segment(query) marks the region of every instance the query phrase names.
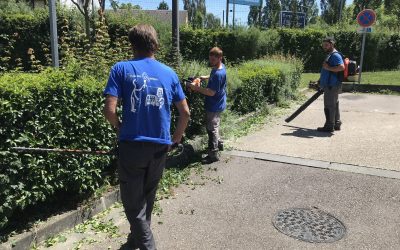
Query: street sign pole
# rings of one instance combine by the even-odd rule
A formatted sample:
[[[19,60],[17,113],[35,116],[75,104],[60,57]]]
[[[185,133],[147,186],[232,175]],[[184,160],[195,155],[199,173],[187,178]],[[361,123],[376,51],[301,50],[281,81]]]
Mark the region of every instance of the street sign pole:
[[[226,0],[226,28],[230,27],[228,25],[229,21],[228,17],[229,19],[229,0]]]
[[[233,19],[232,17],[233,21],[233,29],[235,29],[235,0],[233,0]]]
[[[364,57],[365,49],[366,36],[367,32],[365,31],[365,27],[364,29],[362,41],[361,56],[359,75],[358,82],[360,85],[361,81],[362,73]]]
[[[52,66],[56,68],[60,67],[59,66],[59,61],[58,44],[57,25],[56,19],[57,21],[56,12],[56,7],[55,0],[50,0],[49,3],[50,31],[51,48],[52,58]]]

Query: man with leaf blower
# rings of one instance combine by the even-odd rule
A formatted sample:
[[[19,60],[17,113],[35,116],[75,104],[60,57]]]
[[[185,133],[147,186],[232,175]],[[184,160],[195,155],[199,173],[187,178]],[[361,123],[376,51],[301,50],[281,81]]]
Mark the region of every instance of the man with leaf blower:
[[[323,40],[322,46],[324,51],[328,54],[322,66],[320,78],[319,83],[324,92],[324,110],[326,121],[324,126],[317,128],[318,131],[323,132],[328,132],[330,133],[341,129],[341,125],[338,95],[341,89],[341,85],[344,77],[343,73],[345,69],[343,58],[343,55],[335,49],[335,40],[332,38],[327,38]]]
[[[209,164],[219,160],[218,153],[219,150],[223,150],[223,143],[220,137],[219,130],[221,113],[225,110],[227,97],[226,92],[226,72],[224,64],[222,63],[223,57],[223,51],[217,47],[213,47],[209,53],[209,62],[212,70],[209,76],[203,76],[199,79],[195,79],[188,87],[193,91],[205,95],[206,124],[206,127],[209,139],[208,144],[208,155],[202,160],[203,164]],[[198,83],[200,79],[203,80],[208,80],[207,88],[201,87]]]
[[[166,160],[167,153],[172,144],[179,144],[187,125],[190,115],[187,103],[177,75],[173,70],[155,59],[155,54],[159,46],[156,31],[151,25],[140,24],[133,27],[129,32],[128,36],[134,52],[134,58],[127,61],[119,62],[112,67],[107,85],[104,91],[106,98],[104,112],[106,118],[116,130],[119,138],[119,164],[118,169],[121,197],[125,212],[130,225],[131,232],[125,245],[130,249],[156,249],[154,238],[150,226],[152,212],[158,184],[162,175]],[[179,118],[175,132],[171,139],[170,132],[171,112],[170,107],[173,103],[178,108]],[[118,100],[122,101],[122,121],[121,123],[117,113]]]

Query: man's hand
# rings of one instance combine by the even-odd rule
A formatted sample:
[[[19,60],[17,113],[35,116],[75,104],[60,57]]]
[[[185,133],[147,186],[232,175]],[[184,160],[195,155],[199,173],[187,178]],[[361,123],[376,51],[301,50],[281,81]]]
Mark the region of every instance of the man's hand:
[[[117,136],[117,139],[119,136],[120,122],[116,111],[118,103],[118,98],[110,95],[109,95],[106,97],[105,104],[103,111],[105,117],[110,123],[113,127],[116,132]]]
[[[176,108],[177,107],[179,115],[178,122],[175,132],[173,135],[172,139],[172,143],[175,144],[179,144],[181,141],[183,135],[188,123],[190,117],[190,113],[188,105],[186,99],[183,99],[182,101],[175,103]]]
[[[330,71],[330,67],[331,68],[328,64],[327,62],[324,62],[322,67],[326,70]]]

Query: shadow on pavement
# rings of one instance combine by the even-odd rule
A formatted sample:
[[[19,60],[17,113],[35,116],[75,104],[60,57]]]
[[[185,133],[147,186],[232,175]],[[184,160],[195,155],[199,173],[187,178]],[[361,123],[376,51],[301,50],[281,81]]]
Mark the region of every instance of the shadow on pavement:
[[[282,125],[286,127],[292,128],[293,131],[290,133],[284,133],[281,135],[286,136],[292,136],[304,138],[308,138],[310,139],[316,137],[330,137],[334,134],[330,133],[327,133],[319,132],[315,129],[311,129],[293,126],[287,125]]]

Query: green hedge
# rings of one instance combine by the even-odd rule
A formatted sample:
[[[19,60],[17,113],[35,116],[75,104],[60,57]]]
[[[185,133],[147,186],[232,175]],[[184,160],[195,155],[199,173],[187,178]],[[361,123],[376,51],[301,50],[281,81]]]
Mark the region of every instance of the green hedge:
[[[100,174],[110,162],[109,157],[99,156],[60,156],[55,154],[41,155],[21,155],[7,151],[9,147],[16,146],[56,148],[77,148],[97,150],[108,150],[112,148],[115,140],[113,131],[104,119],[102,114],[103,100],[100,93],[104,86],[90,77],[78,79],[73,79],[68,72],[52,71],[47,71],[40,74],[6,74],[0,78],[0,152],[1,156],[0,167],[0,228],[6,224],[8,219],[16,209],[21,210],[28,206],[51,198],[56,192],[61,190],[74,196],[78,193],[83,193],[96,190],[104,181]]]
[[[15,211],[21,211],[28,206],[32,206],[42,201],[47,201],[60,192],[71,196],[90,193],[103,184],[105,178],[100,174],[110,165],[110,156],[77,155],[68,155],[68,157],[51,153],[40,155],[19,154],[8,151],[13,146],[59,148],[75,148],[95,150],[111,150],[115,144],[115,134],[102,116],[103,99],[102,95],[105,79],[99,81],[94,77],[76,70],[77,65],[73,64],[62,70],[47,70],[39,74],[11,73],[0,76],[0,147],[0,219],[0,230],[7,225],[9,219]],[[302,70],[301,63],[294,59],[273,58],[248,62],[236,68],[228,68],[228,108],[239,113],[254,111],[266,102],[276,102],[292,96],[299,83],[299,78]],[[185,136],[190,137],[204,133],[204,96],[186,92],[192,115],[190,125]],[[194,62],[185,62],[178,71],[180,78],[207,74],[211,71],[205,64]],[[176,110],[172,119],[176,120]]]
[[[272,103],[278,103],[284,100],[292,98],[295,94],[300,82],[300,78],[303,71],[303,65],[299,60],[292,58],[289,59],[277,58],[265,60],[261,59],[247,62],[239,66],[238,73],[238,78],[243,82],[235,89],[233,89],[230,96],[232,104],[232,110],[236,111],[243,114],[257,110],[259,108],[267,102]]]
[[[206,59],[207,51],[213,46],[220,46],[224,51],[226,59],[231,62],[253,59],[268,55],[280,54],[296,56],[304,62],[306,71],[319,71],[325,56],[321,48],[321,40],[328,35],[336,38],[338,48],[345,55],[354,60],[360,61],[361,45],[361,35],[355,32],[345,31],[332,31],[305,29],[306,30],[292,29],[284,29],[261,31],[252,28],[248,30],[226,31],[227,30],[213,31],[185,29],[181,30],[181,48],[184,59],[201,60]],[[400,53],[395,53],[400,50],[400,35],[395,33],[376,33],[368,34],[366,48],[365,61],[365,69],[370,71],[374,70],[397,69],[400,67]]]
[[[287,54],[295,56],[303,60],[306,71],[319,72],[324,55],[320,45],[323,38],[328,35],[335,37],[338,43],[338,48],[347,56],[358,61],[360,60],[361,36],[354,31],[331,29],[333,30],[297,29],[271,29],[264,31],[254,28],[247,29],[239,28],[233,31],[229,30],[210,30],[194,29],[182,27],[180,33],[181,41],[181,52],[184,60],[206,60],[210,48],[217,45],[223,49],[227,62],[236,63],[277,54]],[[27,53],[29,48],[33,48],[37,59],[44,65],[49,65],[49,32],[48,15],[46,10],[41,10],[33,13],[23,14],[0,14],[0,48],[5,48],[4,50],[0,49],[0,68],[13,69],[17,66],[17,59],[22,58],[22,68],[29,71],[31,67]],[[368,33],[365,61],[365,70],[385,70],[398,69],[400,64],[400,37],[399,33],[381,32]],[[106,46],[117,47],[118,42],[122,39],[126,40],[129,28],[140,22],[145,22],[154,25],[160,36],[161,46],[160,56],[167,61],[170,54],[170,45],[171,29],[169,24],[159,22],[145,15],[140,15],[136,17],[124,12],[107,12],[106,18],[110,40]],[[70,47],[87,46],[82,41],[83,25],[81,15],[69,10],[59,9],[58,29],[60,34],[61,50],[61,59],[64,53],[62,43],[69,43]]]

